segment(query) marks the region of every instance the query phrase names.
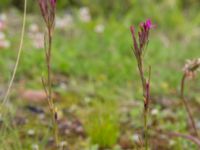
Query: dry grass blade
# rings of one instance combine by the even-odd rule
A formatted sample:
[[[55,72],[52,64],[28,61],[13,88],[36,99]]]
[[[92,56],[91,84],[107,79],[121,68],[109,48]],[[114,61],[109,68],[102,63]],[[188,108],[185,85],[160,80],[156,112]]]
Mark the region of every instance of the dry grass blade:
[[[24,37],[25,31],[26,18],[27,6],[27,0],[24,0],[24,10],[23,21],[21,34],[21,38],[20,42],[19,49],[17,56],[17,58],[14,68],[12,76],[8,86],[8,88],[4,97],[2,104],[5,104],[7,101],[8,97],[10,93],[10,91],[12,87],[13,83],[16,73],[19,63],[19,62],[21,55],[23,44]]]

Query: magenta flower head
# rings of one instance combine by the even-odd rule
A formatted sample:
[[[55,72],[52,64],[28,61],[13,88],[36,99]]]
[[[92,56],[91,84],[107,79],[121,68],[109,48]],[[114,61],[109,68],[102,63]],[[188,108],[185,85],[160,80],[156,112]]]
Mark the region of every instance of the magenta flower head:
[[[148,30],[152,28],[153,27],[152,23],[150,19],[147,19],[145,23],[145,28]]]
[[[156,26],[154,25],[153,25],[150,19],[148,19],[144,22],[140,23],[140,31],[138,33],[138,41],[137,43],[135,32],[135,30],[133,26],[130,27],[130,29],[132,36],[134,48],[134,54],[138,57],[140,57],[142,54],[143,50],[148,43],[149,39],[149,35],[150,29],[154,28]]]
[[[56,0],[51,0],[51,6],[55,8],[56,4]]]
[[[54,24],[55,18],[56,4],[56,0],[38,0],[38,1],[40,8],[41,12],[45,22],[50,29],[50,27],[52,28]]]

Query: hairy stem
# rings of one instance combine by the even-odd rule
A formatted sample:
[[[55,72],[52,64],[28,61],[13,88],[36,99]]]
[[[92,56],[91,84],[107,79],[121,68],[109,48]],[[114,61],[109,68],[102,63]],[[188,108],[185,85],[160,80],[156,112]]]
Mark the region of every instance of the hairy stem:
[[[181,98],[183,102],[184,106],[186,110],[192,126],[195,134],[195,136],[199,137],[197,129],[195,123],[194,119],[189,106],[184,96],[184,90],[185,84],[186,74],[184,74],[181,81]]]

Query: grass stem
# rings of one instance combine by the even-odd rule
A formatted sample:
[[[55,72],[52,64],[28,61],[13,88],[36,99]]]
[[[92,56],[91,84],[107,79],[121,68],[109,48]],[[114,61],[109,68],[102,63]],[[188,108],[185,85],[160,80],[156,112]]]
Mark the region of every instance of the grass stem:
[[[23,20],[21,34],[19,49],[17,55],[17,57],[13,72],[12,77],[11,75],[11,79],[9,83],[8,88],[4,97],[2,105],[3,104],[5,104],[6,103],[10,93],[14,80],[14,79],[16,75],[17,70],[19,63],[20,58],[21,56],[23,44],[25,31],[26,20],[27,8],[27,0],[24,0],[24,7]]]

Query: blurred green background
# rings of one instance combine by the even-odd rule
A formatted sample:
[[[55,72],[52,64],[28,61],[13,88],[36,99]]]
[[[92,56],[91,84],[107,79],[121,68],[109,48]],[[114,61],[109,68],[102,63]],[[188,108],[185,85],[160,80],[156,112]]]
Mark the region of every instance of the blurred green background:
[[[131,50],[132,42],[129,26],[133,25],[139,30],[137,25],[141,22],[150,18],[157,28],[151,30],[150,39],[148,47],[144,58],[146,70],[150,64],[152,68],[151,95],[152,97],[151,112],[158,112],[151,115],[150,123],[152,130],[161,129],[165,131],[175,131],[183,133],[188,133],[189,127],[187,120],[187,115],[181,104],[179,97],[180,83],[183,71],[181,71],[187,59],[200,58],[200,0],[194,0],[78,0],[57,0],[57,4],[56,27],[53,42],[53,60],[52,64],[53,72],[53,87],[58,99],[57,105],[62,115],[68,119],[69,111],[82,123],[87,136],[81,140],[77,135],[75,137],[67,136],[67,140],[63,135],[63,140],[69,141],[70,149],[78,150],[83,147],[90,149],[97,147],[112,147],[125,144],[121,141],[125,136],[125,142],[132,140],[131,145],[134,141],[133,137],[136,133],[141,135],[142,127],[141,114],[142,116],[142,92],[140,80],[135,59]],[[36,103],[32,97],[27,97],[27,92],[37,93],[43,91],[41,81],[41,77],[45,72],[44,52],[42,48],[43,41],[44,24],[38,7],[37,0],[29,0],[26,29],[23,51],[12,92],[10,98],[10,108],[11,114],[8,122],[17,116],[21,111],[26,114],[29,122],[23,126],[14,126],[16,133],[12,134],[12,128],[7,128],[1,139],[9,138],[14,145],[18,145],[16,149],[30,149],[32,142],[37,143],[42,150],[48,142],[48,131],[40,121],[37,116],[24,112],[23,108],[28,105],[48,110],[46,104],[38,102],[40,98]],[[2,98],[10,78],[16,58],[19,41],[23,10],[23,0],[0,0],[0,17],[5,23],[5,28],[0,31],[9,43],[5,46],[0,47],[0,88]],[[151,140],[152,145],[152,149],[173,149],[177,150],[188,149],[198,149],[194,145],[182,139],[162,139],[162,137],[152,131],[151,136],[156,138]],[[186,94],[192,107],[194,115],[199,123],[200,83],[200,79],[198,74],[196,79],[187,82]],[[27,138],[22,139],[23,142],[15,141],[16,137],[20,137],[26,133],[28,129],[34,129],[38,138],[43,133],[42,140]],[[0,147],[9,145],[6,141],[0,139]],[[41,134],[36,132],[41,130]]]

